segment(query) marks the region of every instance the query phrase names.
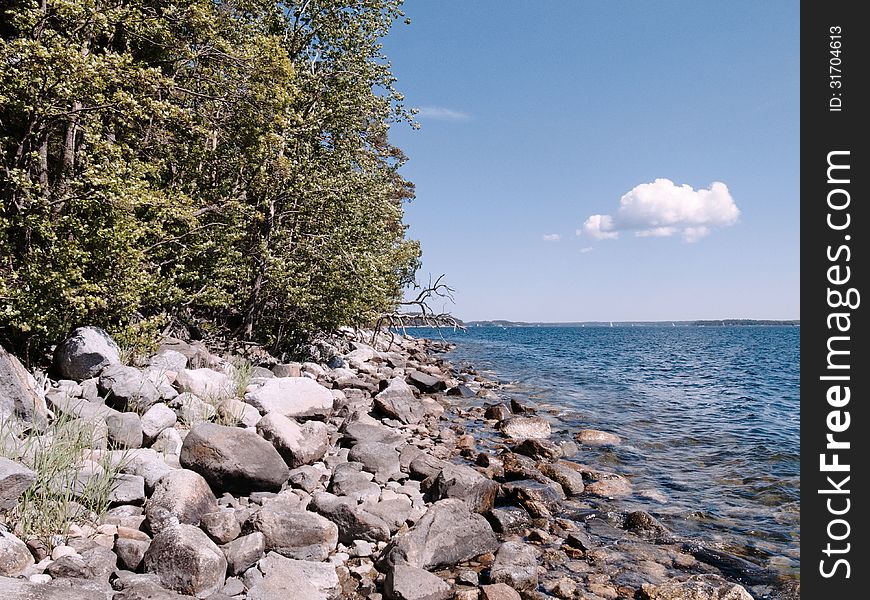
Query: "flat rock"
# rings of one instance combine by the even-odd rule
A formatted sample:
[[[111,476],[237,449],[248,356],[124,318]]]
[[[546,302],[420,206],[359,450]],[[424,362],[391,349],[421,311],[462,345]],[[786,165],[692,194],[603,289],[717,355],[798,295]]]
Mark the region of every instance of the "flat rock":
[[[421,391],[425,393],[434,393],[445,390],[447,386],[444,380],[429,374],[414,370],[408,373],[407,378],[408,383],[415,386]]]
[[[176,374],[175,385],[180,391],[192,394],[215,405],[225,399],[233,396],[233,385],[229,377],[224,373],[207,368],[183,369]]]
[[[522,600],[520,594],[515,590],[506,584],[501,583],[487,585],[481,586],[481,600]]]
[[[112,365],[120,365],[120,349],[111,337],[101,328],[88,326],[79,328],[73,331],[72,335],[57,346],[53,356],[53,367],[63,378],[80,381],[98,376],[105,367]]]
[[[390,600],[449,600],[453,594],[453,587],[437,576],[425,570],[405,564],[397,564],[386,576],[384,584],[385,599]]]
[[[325,455],[330,445],[328,429],[325,423],[314,421],[308,421],[301,425],[294,420],[275,412],[264,415],[257,423],[256,430],[263,438],[272,443],[278,452],[290,468],[294,468],[310,464],[319,460]]]
[[[481,474],[472,467],[448,463],[440,471],[427,491],[432,499],[456,498],[464,501],[471,511],[483,514],[492,508],[499,489],[499,485]]]
[[[751,596],[742,585],[728,582],[717,575],[695,575],[693,576],[670,580],[662,584],[654,584],[646,583],[641,586],[640,597],[644,600],[753,600]]]
[[[113,594],[112,589],[100,583],[86,580],[66,579],[54,580],[44,583],[34,583],[24,579],[15,579],[7,577],[0,577],[0,596],[8,600],[69,600],[73,598],[77,600],[112,600],[113,596],[118,600],[125,600]]]
[[[224,583],[227,567],[227,562],[222,551],[199,529],[191,525],[179,524],[167,528],[156,535],[144,557],[145,571],[159,576],[162,585],[169,589],[201,598],[205,598],[220,591]]]
[[[211,423],[200,423],[193,427],[185,438],[179,457],[182,466],[200,473],[215,490],[246,493],[261,491],[278,491],[289,476],[289,469],[275,447],[251,430],[223,426]]]
[[[0,512],[5,512],[10,510],[16,506],[19,498],[34,482],[36,478],[36,473],[22,465],[5,457],[0,457]]]
[[[83,545],[76,548],[79,553],[64,556],[53,562],[46,567],[46,573],[56,579],[62,578],[87,579],[108,583],[109,578],[117,566],[117,556],[110,550],[90,540],[76,540]]]
[[[278,377],[268,380],[259,388],[246,394],[245,400],[256,408],[263,414],[275,412],[288,417],[301,418],[316,418],[323,419],[331,416],[333,404],[333,397],[329,390],[307,377]]]
[[[338,544],[338,527],[326,518],[312,512],[298,509],[281,501],[273,501],[266,504],[252,514],[245,526],[245,531],[259,531],[264,535],[266,551],[276,551],[285,557],[305,560],[325,560]]]
[[[515,416],[501,421],[499,425],[501,432],[508,437],[516,439],[544,439],[549,437],[551,433],[551,428],[549,422],[542,417],[532,416]]]

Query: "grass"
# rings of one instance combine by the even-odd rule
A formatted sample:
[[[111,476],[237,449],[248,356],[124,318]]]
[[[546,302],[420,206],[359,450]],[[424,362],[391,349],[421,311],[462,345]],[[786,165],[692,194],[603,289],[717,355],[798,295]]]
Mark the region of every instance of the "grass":
[[[9,520],[15,524],[16,533],[25,539],[38,538],[48,542],[51,535],[65,535],[72,523],[86,522],[108,510],[115,479],[123,466],[123,459],[119,461],[107,452],[100,453],[97,459],[88,464],[84,461],[92,449],[96,425],[83,420],[62,416],[53,421],[46,431],[40,433],[33,430],[26,432],[16,431],[14,423],[7,422],[0,425],[0,453],[8,458],[19,460],[36,473],[36,481],[21,497]],[[80,473],[86,465],[91,468],[88,476],[80,478]]]

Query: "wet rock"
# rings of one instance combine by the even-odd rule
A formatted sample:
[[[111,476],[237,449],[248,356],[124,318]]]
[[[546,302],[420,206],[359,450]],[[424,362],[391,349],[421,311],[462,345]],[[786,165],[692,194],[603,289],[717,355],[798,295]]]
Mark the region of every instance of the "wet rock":
[[[400,472],[399,453],[391,446],[378,442],[366,442],[355,445],[348,454],[348,460],[361,463],[367,471],[374,474],[377,482],[384,483]]]
[[[425,393],[437,393],[446,389],[446,383],[441,379],[414,369],[407,374],[407,382],[416,387],[421,391]]]
[[[496,403],[498,404],[486,405],[484,418],[491,420],[501,421],[509,418],[511,415],[510,409],[502,403]]]
[[[257,562],[263,555],[265,551],[265,536],[260,532],[254,532],[238,538],[226,544],[221,547],[227,560],[228,566],[228,572],[233,575],[239,575]]]
[[[542,417],[530,416],[515,416],[500,422],[499,426],[502,433],[510,438],[519,439],[544,439],[549,437],[551,433],[550,423]]]
[[[216,593],[223,587],[227,568],[227,561],[220,549],[199,529],[191,525],[179,524],[167,528],[156,535],[144,557],[145,572],[158,574],[162,585],[169,589],[201,598],[205,598]]]
[[[10,577],[14,577],[19,575],[26,569],[34,564],[34,559],[25,543],[11,533],[0,530],[0,576]]]
[[[492,525],[494,530],[499,533],[510,533],[518,531],[529,526],[531,519],[530,515],[524,508],[511,506],[507,507],[500,507],[491,509],[488,515],[488,519]]]
[[[47,423],[48,417],[46,405],[44,399],[36,392],[34,379],[17,358],[7,352],[0,345],[0,421],[4,422],[14,415],[27,423],[32,423],[41,428]]]
[[[200,526],[217,544],[225,544],[237,538],[241,532],[240,526],[236,517],[234,509],[222,509],[215,512],[208,513],[202,516]]]
[[[585,530],[581,529],[576,529],[571,531],[566,538],[566,544],[571,547],[584,551],[584,552],[592,549],[596,547],[591,538]]]
[[[258,531],[264,534],[266,551],[275,551],[284,556],[304,560],[325,560],[336,547],[338,540],[338,526],[322,516],[305,510],[299,510],[281,501],[273,501],[266,504],[254,513],[246,524],[245,531]]]
[[[111,337],[101,328],[88,326],[79,328],[73,331],[72,335],[57,346],[53,356],[53,367],[63,378],[79,381],[95,377],[106,367],[112,365],[120,365],[120,349]]]
[[[554,483],[546,484],[531,480],[522,480],[504,483],[502,488],[506,496],[520,503],[534,517],[551,517],[551,510],[556,508],[565,497],[560,485]]]
[[[419,568],[428,569],[451,566],[485,553],[495,551],[499,545],[491,527],[484,517],[470,511],[462,500],[447,499],[439,501],[432,505],[410,530],[393,538],[382,554],[380,562],[384,567],[404,562]]]
[[[535,589],[538,584],[538,551],[533,547],[525,543],[514,541],[508,541],[500,545],[490,571],[490,582],[495,583],[505,583],[517,590]]]
[[[156,533],[176,522],[184,524],[198,525],[205,514],[215,512],[218,508],[216,499],[205,479],[196,472],[185,469],[171,471],[158,480],[151,495],[146,504],[145,512],[151,531]]]
[[[320,492],[313,496],[310,508],[338,526],[338,540],[345,544],[351,544],[356,540],[361,540],[369,542],[389,541],[391,530],[388,524],[382,519],[366,510],[367,504],[359,505],[350,498],[336,496],[326,492]]]
[[[752,596],[740,585],[728,582],[716,575],[696,575],[688,577],[670,580],[662,584],[642,584],[639,596],[643,600],[752,600]]]
[[[121,412],[107,415],[105,420],[107,427],[107,432],[109,441],[113,446],[121,448],[137,448],[141,447],[143,439],[143,431],[141,421],[138,415],[132,412]]]
[[[181,392],[191,394],[214,405],[218,404],[222,400],[233,396],[233,385],[229,377],[224,373],[207,368],[199,368],[197,369],[184,369],[178,372],[175,379],[175,385]]]
[[[556,460],[562,456],[562,450],[559,445],[551,441],[544,439],[537,439],[529,438],[512,447],[513,452],[527,456],[539,461],[552,461]]]
[[[583,479],[580,473],[561,462],[556,462],[537,465],[541,473],[561,485],[566,495],[571,496],[582,494],[585,488]]]
[[[164,430],[175,425],[177,418],[175,412],[163,403],[157,403],[147,410],[140,420],[142,433],[146,441],[150,444]]]
[[[107,405],[122,411],[132,411],[143,412],[161,400],[161,394],[154,384],[137,368],[117,364],[106,366],[100,373],[98,385],[100,393],[104,395]]]
[[[621,438],[615,434],[603,431],[592,429],[581,429],[574,436],[576,441],[582,444],[591,446],[612,445],[617,445],[621,444]]]
[[[479,513],[484,513],[492,508],[500,486],[495,482],[487,478],[474,469],[465,465],[446,464],[435,478],[428,491],[430,497],[436,500],[447,498],[456,498],[464,501],[470,510]]]
[[[453,587],[437,576],[422,569],[404,564],[398,564],[388,573],[384,583],[385,599],[390,600],[447,600],[452,598]]]
[[[585,492],[590,495],[612,498],[631,495],[633,490],[631,483],[625,478],[615,474],[611,474],[605,479],[601,479],[585,485]]]
[[[325,419],[331,415],[333,403],[332,393],[312,379],[305,377],[282,377],[268,380],[259,388],[246,395],[246,401],[257,408],[263,414],[275,412],[288,417],[301,418],[314,418]]]
[[[273,445],[250,430],[223,426],[211,423],[202,423],[193,427],[184,440],[179,458],[181,465],[201,474],[215,490],[248,493],[258,491],[277,491],[288,478],[290,470]]]
[[[517,480],[528,479],[546,483],[550,481],[538,469],[537,463],[529,457],[509,452],[504,452],[501,457],[505,480]]]
[[[20,464],[16,462],[0,456],[0,512],[5,512],[10,510],[16,506],[19,498],[34,482],[36,478],[36,473]]]
[[[481,586],[481,600],[522,600],[522,599],[519,593],[506,584],[502,583]]]
[[[119,537],[115,542],[114,551],[118,558],[118,566],[125,570],[136,571],[142,562],[145,553],[150,545],[150,540],[143,540],[124,538]]]
[[[626,515],[623,526],[625,529],[645,538],[666,540],[672,538],[672,536],[666,527],[660,522],[645,511],[635,511]]]
[[[327,427],[323,422],[311,421],[307,422],[300,426],[296,421],[277,413],[269,413],[260,419],[256,427],[258,433],[265,439],[271,442],[289,467],[294,468],[312,463],[321,459],[326,453],[329,447],[329,436]]]

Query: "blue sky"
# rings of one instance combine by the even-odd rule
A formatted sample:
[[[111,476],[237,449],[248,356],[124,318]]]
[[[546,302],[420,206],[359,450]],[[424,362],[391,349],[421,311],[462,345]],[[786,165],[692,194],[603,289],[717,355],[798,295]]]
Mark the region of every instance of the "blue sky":
[[[398,24],[383,44],[408,105],[421,108],[418,132],[396,124],[390,137],[410,158],[402,173],[417,185],[417,198],[406,207],[410,236],[421,240],[424,254],[420,278],[443,273],[457,292],[453,313],[464,319],[504,319],[533,321],[714,319],[719,318],[799,318],[799,11],[797,2],[653,2],[408,0],[405,8],[412,25]],[[593,214],[611,219],[591,223]]]

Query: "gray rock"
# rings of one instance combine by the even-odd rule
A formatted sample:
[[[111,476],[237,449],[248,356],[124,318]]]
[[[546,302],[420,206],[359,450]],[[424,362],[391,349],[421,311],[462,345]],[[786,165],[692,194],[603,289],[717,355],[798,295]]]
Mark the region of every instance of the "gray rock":
[[[157,403],[147,410],[141,419],[141,426],[144,437],[148,443],[153,442],[161,432],[170,427],[174,426],[177,420],[176,413],[163,403]]]
[[[398,564],[387,574],[384,584],[385,597],[389,600],[447,600],[453,597],[453,587],[437,576],[425,570],[404,564]]]
[[[176,374],[175,385],[181,392],[185,392],[216,405],[222,400],[233,396],[233,385],[230,379],[226,374],[208,368],[184,369]]]
[[[519,503],[528,510],[531,515],[537,517],[551,517],[551,509],[555,509],[561,501],[565,499],[565,495],[560,485],[554,482],[546,483],[530,480],[522,480],[504,483],[502,489],[507,497]]]
[[[71,336],[59,344],[54,351],[53,360],[54,369],[65,378],[78,381],[95,377],[106,367],[112,365],[120,365],[120,348],[102,328],[88,326],[76,329]]]
[[[109,496],[110,505],[140,505],[146,500],[144,478],[140,476],[122,473],[118,473],[115,477]]]
[[[581,474],[573,468],[566,466],[568,463],[558,462],[554,463],[537,465],[542,474],[555,481],[561,485],[566,495],[573,496],[583,493],[585,488],[583,479]]]
[[[496,532],[504,534],[516,532],[530,525],[531,518],[527,510],[521,507],[501,507],[491,509],[488,515],[489,520]]]
[[[141,421],[138,415],[132,412],[121,412],[107,415],[106,420],[108,437],[109,441],[113,446],[123,448],[141,448],[143,437],[143,431]]]
[[[87,580],[65,579],[53,580],[46,583],[33,583],[25,579],[14,579],[6,577],[0,577],[0,597],[10,600],[69,600],[73,598],[77,600],[113,600],[113,591],[104,584]],[[135,600],[133,599],[125,599],[118,596],[114,596],[115,600]]]
[[[617,445],[621,444],[621,440],[618,435],[608,432],[592,429],[580,429],[575,435],[575,440],[582,444],[591,446],[612,445]]]
[[[338,526],[338,540],[347,545],[351,544],[356,540],[362,540],[370,542],[389,541],[391,531],[390,526],[381,518],[365,510],[366,504],[359,505],[352,499],[345,497],[341,497],[325,492],[320,492],[313,496],[310,508]]]
[[[389,427],[384,426],[377,422],[373,423],[361,421],[357,421],[343,426],[341,430],[345,439],[352,445],[365,442],[378,442],[393,446],[404,442],[404,437],[394,429]]]
[[[47,422],[47,410],[44,399],[36,392],[34,379],[17,358],[7,352],[0,345],[0,420],[5,421],[14,415],[27,423],[32,423],[41,429]]]
[[[209,513],[202,516],[200,523],[201,528],[218,544],[225,544],[237,538],[241,532],[240,526],[233,509],[222,509],[215,512]]]
[[[275,377],[301,377],[302,373],[302,363],[287,363],[285,364],[277,364],[273,366],[271,370]]]
[[[289,469],[274,446],[250,430],[223,426],[211,423],[202,423],[193,427],[184,440],[179,458],[181,465],[200,473],[216,490],[233,492],[278,491],[289,476]]]
[[[245,527],[245,531],[258,531],[264,534],[267,551],[275,551],[284,556],[304,560],[325,560],[336,547],[338,540],[338,529],[336,525],[322,516],[305,510],[299,510],[292,506],[277,500],[268,503],[252,514]]]
[[[501,432],[508,437],[516,439],[526,439],[530,438],[539,439],[544,439],[550,437],[551,431],[549,422],[545,418],[534,416],[516,416],[501,421],[499,425]]]
[[[315,466],[307,465],[289,471],[289,482],[292,486],[303,490],[309,493],[313,492],[318,488],[325,477],[328,477],[328,472],[322,467],[319,468]]]
[[[217,414],[228,423],[237,423],[249,428],[257,425],[261,418],[259,411],[253,406],[247,403],[234,398],[227,398],[218,405],[217,410]]]
[[[508,541],[500,545],[490,571],[490,579],[492,583],[505,583],[517,590],[532,590],[538,587],[538,552],[533,546],[517,541]]]
[[[20,464],[16,462],[0,456],[0,512],[5,512],[10,510],[16,506],[19,498],[34,482],[36,478],[36,473]]]
[[[415,398],[411,387],[402,378],[394,378],[386,388],[375,396],[375,407],[383,414],[407,424],[415,424],[420,422],[426,414],[425,407],[419,400]]]
[[[34,564],[34,559],[24,542],[12,534],[4,531],[0,530],[0,576],[13,577],[20,575],[26,569]]]
[[[173,408],[179,421],[192,426],[212,419],[215,415],[217,411],[216,404],[202,399],[200,397],[189,392],[183,392],[175,397],[169,402],[169,406]]]
[[[173,518],[183,524],[198,525],[204,515],[218,510],[217,501],[205,479],[196,472],[185,469],[171,470],[158,481],[151,496],[146,503],[145,512],[151,530],[156,533],[173,523]]]
[[[137,539],[123,538],[118,537],[115,542],[114,551],[118,558],[118,564],[121,568],[132,571],[136,571],[142,562],[144,556],[150,545],[150,541]]]
[[[110,365],[101,370],[97,387],[106,400],[106,404],[121,411],[133,411],[144,412],[161,399],[161,394],[152,381],[137,368],[121,365]]]
[[[362,472],[352,467],[355,465],[359,468],[359,463],[343,463],[351,466],[339,469],[337,467],[330,486],[330,491],[339,496],[347,496],[352,498],[359,502],[367,500],[376,500],[380,495],[380,486],[372,482],[373,474]]]
[[[287,558],[274,553],[270,553],[258,563],[258,567],[263,576],[249,590],[247,596],[248,600],[272,600],[276,598],[304,598],[308,600],[326,600],[330,597],[335,597],[339,582],[334,565]]]
[[[175,350],[168,349],[164,349],[151,357],[148,364],[155,369],[165,371],[170,371],[176,374],[183,370],[187,367],[188,359],[184,354]]]
[[[716,575],[695,575],[687,577],[673,579],[661,584],[644,583],[641,587],[640,597],[645,600],[752,600],[752,596],[739,584],[731,583]]]
[[[378,517],[388,525],[391,534],[396,533],[406,522],[410,516],[413,507],[410,499],[404,496],[400,496],[396,498],[387,500],[382,500],[376,503],[365,503],[362,505],[367,512]]]
[[[240,537],[226,544],[221,547],[226,557],[228,565],[228,572],[233,575],[238,575],[242,573],[258,561],[263,555],[265,551],[265,536],[260,532],[253,532],[253,533]]]
[[[365,469],[375,475],[375,481],[384,483],[400,472],[399,453],[391,446],[378,442],[366,442],[355,445],[348,454],[348,460],[362,463]]]
[[[409,465],[409,471],[412,477],[422,480],[429,479],[433,480],[439,475],[442,470],[450,464],[429,454],[421,453],[412,460]]]
[[[492,420],[501,421],[510,417],[511,415],[510,409],[503,403],[499,403],[491,405],[487,405],[484,414],[484,418]]]
[[[383,552],[379,563],[383,569],[403,562],[419,568],[428,569],[454,566],[459,563],[488,552],[494,552],[498,546],[496,537],[489,524],[484,517],[469,510],[464,502],[454,499],[440,500],[432,505],[410,530],[393,538]]]
[[[120,465],[122,472],[143,477],[145,481],[146,490],[153,490],[158,481],[165,475],[170,472],[176,470],[167,464],[161,455],[153,449],[138,449],[134,450],[124,451]]]
[[[144,557],[145,572],[157,574],[163,586],[179,592],[204,598],[216,593],[223,587],[227,568],[227,561],[222,551],[200,530],[192,525],[178,524],[167,528],[156,535]]]
[[[409,372],[407,376],[407,381],[425,393],[434,393],[444,391],[447,387],[445,382],[441,379],[419,371],[414,370]]]
[[[256,427],[258,433],[265,439],[271,442],[290,468],[294,468],[312,463],[321,459],[326,453],[329,447],[329,435],[327,426],[323,422],[311,421],[307,422],[300,426],[296,421],[275,412],[266,415],[259,420]]]
[[[513,452],[527,456],[539,461],[552,461],[556,460],[562,456],[562,447],[551,441],[544,439],[527,438],[512,447]]]
[[[302,418],[327,418],[331,415],[333,403],[332,395],[329,390],[308,377],[281,377],[268,380],[259,388],[247,394],[245,400],[254,406],[264,415],[274,411],[287,417]]]
[[[472,468],[464,465],[448,464],[442,468],[429,489],[429,494],[433,499],[456,498],[464,501],[470,510],[483,514],[492,508],[499,489],[499,485]]]
[[[64,556],[48,565],[45,572],[56,579],[62,578],[89,579],[108,583],[108,579],[117,566],[117,556],[110,550],[89,540],[76,540],[82,545],[76,548],[78,554]]]

